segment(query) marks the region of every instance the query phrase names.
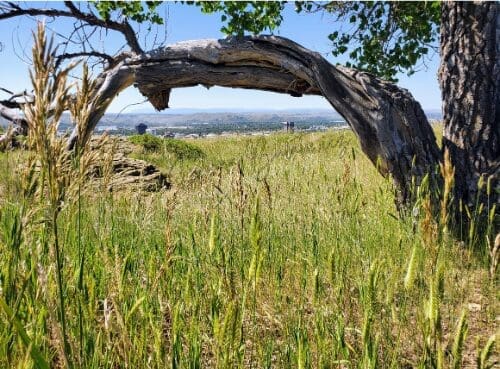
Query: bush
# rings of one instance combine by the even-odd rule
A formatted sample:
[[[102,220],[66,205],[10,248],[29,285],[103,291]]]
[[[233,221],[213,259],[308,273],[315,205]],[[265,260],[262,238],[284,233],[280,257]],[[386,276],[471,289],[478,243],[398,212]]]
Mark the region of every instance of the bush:
[[[143,135],[134,135],[129,137],[129,141],[133,143],[134,144],[139,145],[143,147],[145,151],[152,151],[152,152],[160,150],[162,146],[162,139],[158,137],[154,136],[150,134],[145,134]]]
[[[163,139],[149,134],[145,134],[143,135],[135,135],[129,137],[129,141],[135,144],[142,146],[145,151],[159,153],[168,153],[173,155],[178,159],[182,159],[193,160],[205,157],[205,154],[202,149],[195,145],[181,140],[170,138]]]
[[[188,142],[176,139],[169,138],[164,140],[164,147],[166,151],[175,155],[179,159],[185,159],[192,160],[199,159],[205,157],[203,150],[196,145]]]

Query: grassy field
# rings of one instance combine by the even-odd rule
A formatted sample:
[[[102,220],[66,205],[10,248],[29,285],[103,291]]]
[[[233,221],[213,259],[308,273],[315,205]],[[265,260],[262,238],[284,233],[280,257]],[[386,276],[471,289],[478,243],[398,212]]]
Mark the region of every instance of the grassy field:
[[[172,188],[158,193],[109,192],[103,187],[81,184],[76,191],[68,191],[57,209],[51,208],[48,194],[31,195],[38,184],[17,169],[27,159],[18,152],[0,154],[0,343],[0,368],[66,367],[79,368],[423,368],[491,368],[499,358],[494,343],[499,324],[498,275],[492,270],[485,233],[478,236],[484,245],[476,249],[454,243],[432,219],[424,196],[409,217],[400,220],[395,208],[390,182],[382,178],[362,153],[350,130],[309,134],[275,134],[270,136],[206,139],[139,148],[133,155],[159,165],[172,181]]]

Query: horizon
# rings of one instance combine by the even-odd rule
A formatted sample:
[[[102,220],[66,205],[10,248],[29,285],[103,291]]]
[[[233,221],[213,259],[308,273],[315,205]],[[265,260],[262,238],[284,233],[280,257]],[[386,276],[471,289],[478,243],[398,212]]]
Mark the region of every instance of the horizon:
[[[149,109],[138,109],[120,113],[121,112],[106,112],[105,115],[111,114],[114,115],[181,115],[204,114],[232,114],[230,113],[239,114],[267,113],[296,114],[324,114],[341,115],[332,108],[259,108],[216,108],[218,107],[210,108],[169,108],[159,112],[154,110],[152,107]],[[427,109],[423,108],[424,113],[441,114],[441,109],[435,108]]]
[[[154,117],[162,117],[162,119],[166,119],[178,117],[185,117],[185,119],[193,119],[201,116],[213,118],[214,116],[235,115],[241,115],[245,117],[253,115],[279,115],[282,119],[289,118],[293,116],[313,116],[310,118],[317,118],[319,117],[332,119],[336,121],[341,120],[345,122],[345,120],[338,112],[333,109],[317,108],[293,108],[289,109],[275,108],[248,109],[226,108],[211,108],[207,109],[199,108],[179,108],[169,109],[160,112],[154,111],[152,107],[151,109],[137,110],[125,112],[106,112],[102,118],[98,125],[121,124],[119,123],[113,123],[121,117],[139,116]],[[440,109],[423,109],[429,121],[441,119],[442,113]],[[65,111],[62,116],[63,118],[61,123],[67,124],[70,113]],[[8,126],[8,122],[4,118],[0,117],[0,126],[4,127]],[[131,123],[122,122],[121,125],[128,125]],[[245,122],[234,122],[236,125],[240,123],[245,124]],[[265,120],[259,119],[262,123]]]

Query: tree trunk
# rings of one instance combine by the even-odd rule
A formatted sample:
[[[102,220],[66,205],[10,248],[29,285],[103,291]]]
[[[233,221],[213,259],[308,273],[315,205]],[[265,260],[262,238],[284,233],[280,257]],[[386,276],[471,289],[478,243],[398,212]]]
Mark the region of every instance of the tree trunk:
[[[449,152],[451,163],[455,169],[453,199],[455,222],[462,226],[468,223],[468,217],[462,210],[466,205],[470,213],[477,213],[482,203],[484,216],[493,204],[497,204],[496,217],[499,209],[500,138],[500,4],[496,2],[442,2],[441,36],[441,64],[439,75],[443,103],[444,125],[443,148]],[[485,183],[480,187],[479,182]]]
[[[427,174],[432,184],[440,186],[442,179],[436,169],[444,157],[436,144],[434,135],[421,108],[408,91],[370,75],[353,69],[333,66],[320,55],[284,38],[271,36],[257,36],[183,42],[121,59],[110,69],[101,73],[92,102],[92,112],[87,126],[80,132],[74,131],[69,143],[70,148],[89,137],[114,97],[123,89],[133,84],[145,95],[156,109],[162,110],[168,107],[170,92],[173,88],[199,85],[255,89],[289,94],[297,97],[306,94],[323,96],[346,120],[360,141],[362,150],[376,166],[382,175],[391,177],[397,190],[399,205],[411,204],[416,188]],[[500,107],[499,96],[500,60],[500,6],[498,2],[464,3],[443,2],[442,7],[441,44],[442,62],[439,74],[443,97],[444,125],[443,147],[448,153],[455,170],[452,209],[455,222],[464,223],[460,210],[466,207],[468,213],[481,206],[487,210],[499,202],[500,146]],[[12,112],[9,106],[0,106],[0,115],[10,117]]]

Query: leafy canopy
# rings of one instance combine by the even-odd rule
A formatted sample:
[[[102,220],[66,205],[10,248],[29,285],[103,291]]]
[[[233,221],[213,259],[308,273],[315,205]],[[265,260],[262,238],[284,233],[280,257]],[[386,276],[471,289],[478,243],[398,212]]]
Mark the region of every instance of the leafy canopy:
[[[364,2],[335,2],[317,6],[316,7],[334,15],[337,21],[350,24],[349,30],[342,32],[336,31],[327,36],[332,42],[334,57],[347,53],[350,59],[346,64],[372,73],[386,79],[394,80],[397,73],[407,71],[409,75],[413,74],[418,61],[426,55],[430,49],[436,48],[440,18],[440,4],[436,2]],[[304,4],[297,3],[297,11],[303,9]],[[305,3],[306,7],[310,7],[310,3]]]
[[[220,30],[227,35],[233,35],[242,36],[247,32],[254,34],[258,34],[267,31],[272,31],[280,25],[282,20],[282,12],[286,2],[268,1],[189,1],[186,3],[199,7],[203,13],[208,13],[221,12],[221,22],[224,24]]]
[[[396,74],[405,71],[410,75],[416,71],[418,62],[432,49],[436,49],[436,42],[438,38],[438,27],[440,20],[440,3],[431,1],[413,2],[395,2],[377,1],[345,2],[339,1],[321,2],[295,1],[295,11],[299,13],[323,12],[332,15],[342,30],[333,32],[327,36],[332,43],[332,54],[336,56],[347,55],[349,59],[345,65],[369,72],[386,79],[395,81]],[[242,36],[248,33],[255,34],[273,31],[281,25],[286,2],[280,1],[186,1],[185,3],[199,7],[203,13],[221,13],[222,32],[228,35]],[[163,24],[163,20],[156,11],[161,1],[132,2],[112,1],[101,1],[93,3],[102,19],[108,20],[113,12],[138,22],[150,22],[156,24]]]
[[[113,12],[118,12],[120,16],[128,18],[139,23],[148,22],[161,25],[164,23],[163,18],[157,13],[156,9],[163,1],[148,1],[144,2],[138,1],[96,1],[92,3],[96,9],[100,17],[106,20],[110,20]]]
[[[332,15],[339,24],[348,29],[332,32],[328,37],[332,43],[332,55],[337,56],[346,54],[350,59],[345,65],[372,73],[386,79],[394,80],[397,73],[407,71],[409,75],[414,74],[418,62],[435,46],[438,36],[438,27],[440,19],[440,2],[389,2],[381,1],[343,2],[339,1],[329,2],[319,2],[295,1],[295,11],[299,13],[323,12]],[[241,36],[246,33],[257,34],[276,29],[282,23],[285,2],[233,1],[202,1],[188,3],[197,5],[205,13],[221,12],[222,32],[229,35]]]

